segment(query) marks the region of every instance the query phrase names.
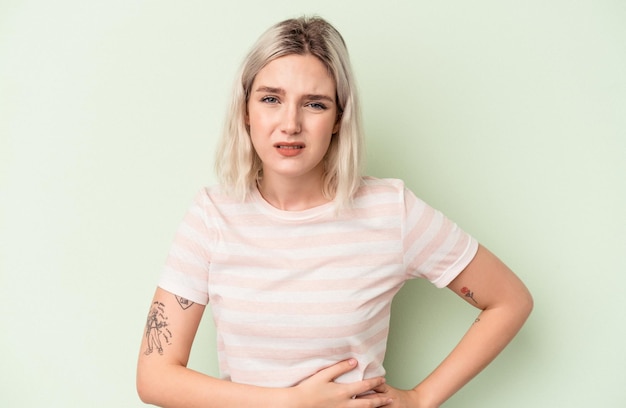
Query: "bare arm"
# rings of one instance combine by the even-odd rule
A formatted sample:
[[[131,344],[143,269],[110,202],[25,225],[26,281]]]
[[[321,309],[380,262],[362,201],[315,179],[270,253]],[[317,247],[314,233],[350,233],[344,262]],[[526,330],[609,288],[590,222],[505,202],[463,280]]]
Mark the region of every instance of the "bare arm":
[[[378,389],[394,399],[393,407],[438,407],[474,377],[499,354],[518,332],[526,320],[533,307],[532,297],[525,286],[509,268],[484,247],[480,246],[475,257],[460,275],[447,286],[470,304],[482,310],[479,316],[455,348],[433,372],[411,391],[400,391],[385,385]]]
[[[336,384],[333,380],[342,374],[353,369],[357,365],[354,360],[343,361],[319,372],[295,387],[287,388],[266,388],[239,384],[219,379],[188,369],[187,365],[192,344],[205,307],[174,295],[162,289],[157,288],[148,316],[140,351],[137,372],[137,389],[140,397],[144,402],[164,407],[206,408],[217,407],[306,407],[351,407],[356,408],[379,407],[388,403],[388,397],[375,394],[368,399],[361,400],[351,399],[352,396],[366,392],[380,386],[384,381],[381,377],[348,384]]]

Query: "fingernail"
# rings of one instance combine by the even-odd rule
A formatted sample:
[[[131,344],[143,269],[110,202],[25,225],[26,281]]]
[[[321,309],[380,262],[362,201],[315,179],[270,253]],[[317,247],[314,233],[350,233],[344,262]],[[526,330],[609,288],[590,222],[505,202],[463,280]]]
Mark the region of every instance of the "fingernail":
[[[353,366],[357,364],[357,361],[354,359],[349,359],[348,361],[349,365]]]

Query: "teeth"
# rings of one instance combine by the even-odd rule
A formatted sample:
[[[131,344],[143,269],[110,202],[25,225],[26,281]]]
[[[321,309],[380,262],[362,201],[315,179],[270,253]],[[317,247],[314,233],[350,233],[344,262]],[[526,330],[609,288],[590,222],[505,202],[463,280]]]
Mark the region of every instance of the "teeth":
[[[289,146],[279,145],[278,148],[287,149],[301,149],[304,147],[300,146]]]

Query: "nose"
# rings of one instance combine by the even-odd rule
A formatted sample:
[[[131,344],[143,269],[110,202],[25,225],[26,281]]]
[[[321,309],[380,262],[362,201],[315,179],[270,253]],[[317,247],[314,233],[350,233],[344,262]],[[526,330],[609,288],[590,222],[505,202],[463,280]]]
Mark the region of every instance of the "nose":
[[[282,121],[281,127],[281,131],[289,135],[293,135],[297,134],[301,132],[301,122],[300,111],[297,106],[285,106]]]

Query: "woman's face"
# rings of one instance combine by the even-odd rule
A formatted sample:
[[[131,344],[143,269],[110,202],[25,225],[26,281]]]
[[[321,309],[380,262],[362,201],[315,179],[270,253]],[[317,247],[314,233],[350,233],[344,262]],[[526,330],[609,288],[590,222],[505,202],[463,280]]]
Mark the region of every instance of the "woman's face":
[[[255,150],[263,164],[264,181],[290,179],[301,182],[320,181],[323,173],[323,159],[327,151],[333,134],[338,130],[335,82],[322,62],[312,55],[288,55],[271,61],[257,74],[253,82],[247,106],[246,123],[249,127],[250,137]]]

